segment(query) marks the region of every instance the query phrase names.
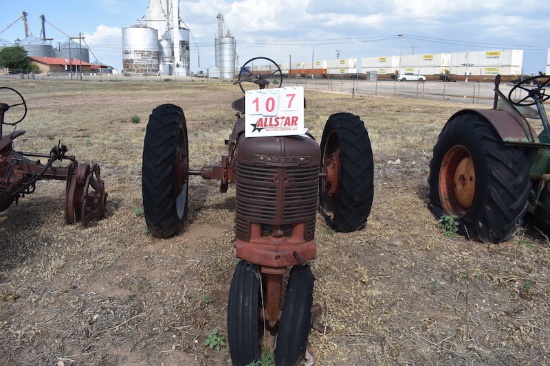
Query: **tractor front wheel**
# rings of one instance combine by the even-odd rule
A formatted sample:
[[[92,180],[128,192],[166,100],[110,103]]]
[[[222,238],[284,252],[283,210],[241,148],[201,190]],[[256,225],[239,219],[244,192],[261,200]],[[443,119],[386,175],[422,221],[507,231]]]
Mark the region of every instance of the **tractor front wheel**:
[[[241,260],[236,266],[230,288],[227,315],[228,340],[230,353],[233,365],[238,366],[243,366],[251,364],[260,359],[260,346],[259,342],[260,336],[259,330],[260,322],[260,274],[257,266],[248,262]]]
[[[278,366],[294,366],[298,364],[304,356],[307,346],[308,338],[312,322],[312,314],[314,277],[312,273],[309,265],[296,265],[291,269],[284,301],[283,309],[278,329],[275,353],[275,364]]]
[[[521,224],[527,210],[530,181],[528,175],[530,168],[530,160],[524,148],[516,146],[507,146],[490,123],[478,114],[466,113],[457,116],[450,120],[443,129],[433,150],[433,157],[430,163],[429,185],[430,189],[430,207],[437,218],[445,216],[457,216],[459,224],[459,232],[473,239],[477,238],[484,242],[500,243],[509,239]]]
[[[337,113],[330,116],[325,126],[321,140],[322,171],[325,175],[320,179],[319,196],[319,210],[331,227],[339,232],[352,232],[363,228],[371,211],[374,191],[373,177],[374,173],[374,165],[371,144],[366,127],[359,117],[350,113]]]
[[[188,140],[185,117],[182,109],[176,105],[164,104],[154,109],[150,115],[144,140],[142,168],[142,190],[144,213],[149,232],[158,237],[166,238],[178,232],[183,226],[187,217],[188,197]]]

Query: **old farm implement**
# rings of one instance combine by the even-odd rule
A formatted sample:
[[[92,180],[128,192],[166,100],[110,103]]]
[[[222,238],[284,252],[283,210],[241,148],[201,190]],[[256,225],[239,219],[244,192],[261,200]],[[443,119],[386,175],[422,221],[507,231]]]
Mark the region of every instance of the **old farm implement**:
[[[7,87],[0,87],[0,211],[4,211],[14,203],[18,203],[21,198],[35,192],[37,180],[66,180],[65,219],[67,223],[81,222],[84,227],[94,220],[99,219],[105,212],[107,194],[100,176],[100,167],[96,164],[78,163],[74,156],[67,155],[68,147],[59,143],[51,149],[48,154],[16,151],[14,147],[14,140],[23,135],[25,131],[16,129],[17,125],[24,120],[27,114],[27,104],[22,95],[14,89]],[[69,162],[67,166],[58,166],[54,163],[65,160]],[[5,128],[13,128],[13,132],[5,134]],[[45,163],[41,163],[39,159],[45,159]]]
[[[436,217],[453,215],[459,223],[459,232],[470,238],[486,242],[499,243],[507,240],[515,234],[528,213],[541,227],[550,228],[550,125],[545,106],[549,98],[550,76],[541,74],[516,83],[506,95],[500,89],[500,74],[495,79],[494,105],[492,109],[466,109],[456,112],[446,123],[433,150],[433,158],[430,164],[430,206]],[[533,128],[534,123],[540,123],[539,133]]]
[[[276,332],[275,365],[297,365],[305,354],[313,314],[318,307],[313,306],[313,291],[314,277],[308,262],[316,257],[315,227],[317,210],[321,212],[335,231],[350,232],[363,228],[370,213],[373,197],[373,159],[370,140],[365,125],[358,116],[345,112],[331,115],[325,125],[320,145],[303,127],[305,99],[300,87],[282,87],[282,70],[270,59],[259,57],[247,61],[240,70],[237,82],[246,96],[233,102],[232,108],[237,111],[237,119],[226,143],[228,151],[220,163],[192,170],[189,165],[188,140],[185,117],[181,107],[171,104],[163,104],[154,109],[150,116],[144,141],[142,180],[144,212],[149,231],[160,238],[174,235],[184,227],[187,214],[189,177],[195,175],[207,179],[219,179],[221,193],[228,191],[228,183],[234,183],[236,190],[235,219],[236,255],[240,260],[235,269],[229,292],[227,324],[229,347],[233,365],[256,364],[261,354],[261,334]],[[270,72],[253,72],[262,63],[268,62]]]

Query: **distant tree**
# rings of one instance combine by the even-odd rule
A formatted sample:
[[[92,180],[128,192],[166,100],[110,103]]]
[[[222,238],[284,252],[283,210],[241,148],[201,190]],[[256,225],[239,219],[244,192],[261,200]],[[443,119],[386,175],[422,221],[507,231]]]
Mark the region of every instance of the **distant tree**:
[[[29,66],[29,62],[27,58],[27,51],[23,47],[17,46],[7,47],[0,49],[0,66],[10,69],[27,69]]]

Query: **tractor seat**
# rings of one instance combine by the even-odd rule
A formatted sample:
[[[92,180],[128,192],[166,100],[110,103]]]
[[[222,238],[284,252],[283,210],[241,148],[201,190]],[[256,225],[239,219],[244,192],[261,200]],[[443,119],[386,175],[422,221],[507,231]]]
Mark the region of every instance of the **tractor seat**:
[[[24,134],[26,132],[23,130],[17,130],[12,133],[5,136],[0,140],[0,151],[4,149],[12,143],[14,139]]]
[[[243,97],[241,98],[236,100],[231,104],[232,108],[240,113],[244,113],[245,111],[245,97]]]

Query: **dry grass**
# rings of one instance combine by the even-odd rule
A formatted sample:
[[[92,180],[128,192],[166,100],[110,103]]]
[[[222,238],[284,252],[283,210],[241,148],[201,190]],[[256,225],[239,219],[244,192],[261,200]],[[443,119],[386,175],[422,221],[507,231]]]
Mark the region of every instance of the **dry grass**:
[[[228,349],[217,352],[203,346],[206,332],[218,327],[225,336],[227,295],[235,261],[233,249],[234,189],[223,195],[218,192],[218,182],[191,178],[189,223],[180,235],[163,241],[147,235],[141,208],[141,157],[144,132],[149,112],[160,103],[176,103],[185,110],[189,132],[191,162],[194,168],[219,162],[235,116],[229,104],[241,96],[240,89],[228,83],[184,82],[35,82],[20,80],[8,82],[26,97],[31,111],[21,127],[28,132],[18,139],[18,150],[47,152],[60,139],[80,161],[98,162],[109,193],[107,218],[87,229],[63,224],[63,182],[40,182],[35,193],[0,214],[0,358],[5,365],[130,365],[141,364],[188,365],[217,365],[229,363]],[[465,105],[383,97],[358,97],[307,91],[306,128],[319,139],[328,115],[343,110],[361,115],[369,130],[375,161],[375,198],[366,230],[349,234],[332,233],[320,217],[317,224],[318,257],[311,264],[316,279],[314,298],[324,308],[319,320],[328,331],[311,330],[310,348],[317,365],[540,365],[550,363],[550,250],[546,236],[529,226],[507,242],[499,245],[480,244],[457,237],[445,238],[427,207],[427,177],[431,150],[446,119]],[[141,117],[141,123],[130,123],[133,115]]]

